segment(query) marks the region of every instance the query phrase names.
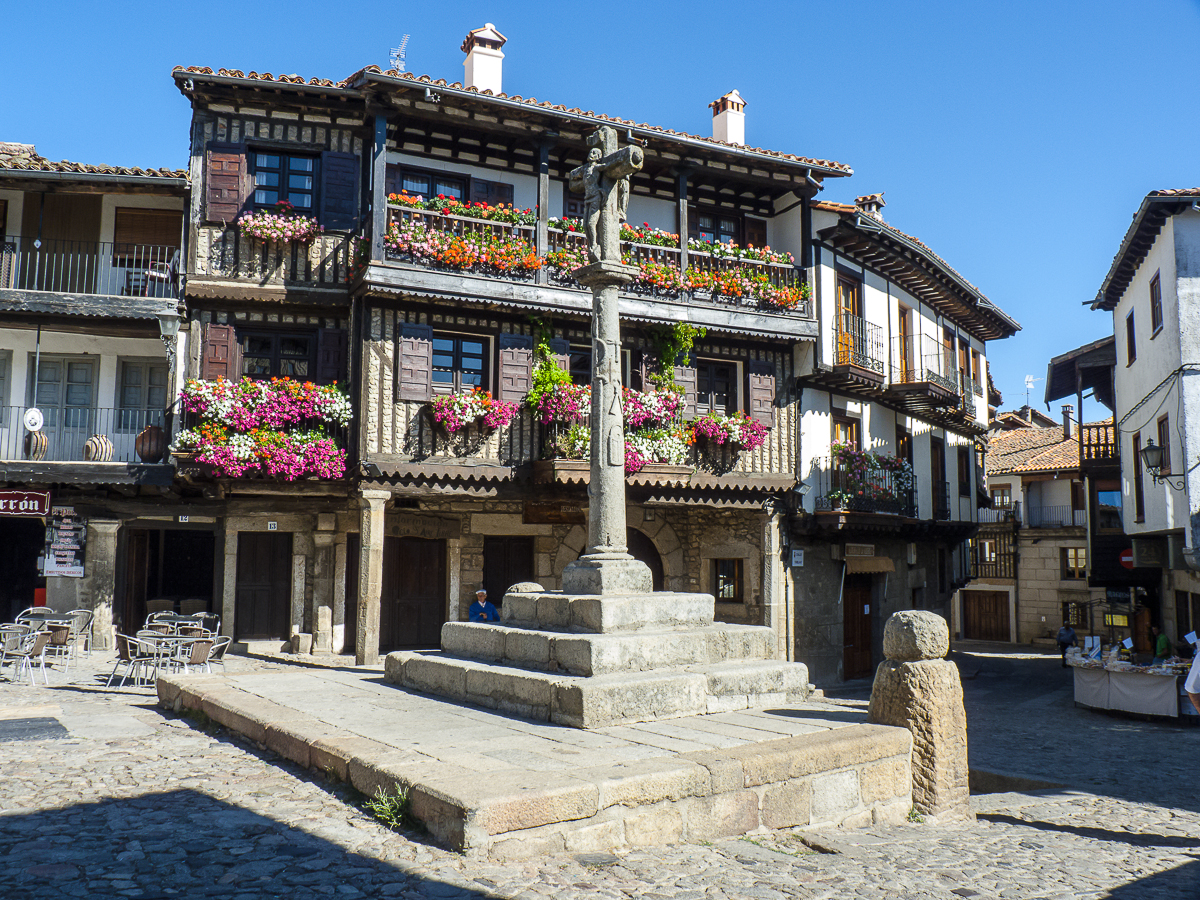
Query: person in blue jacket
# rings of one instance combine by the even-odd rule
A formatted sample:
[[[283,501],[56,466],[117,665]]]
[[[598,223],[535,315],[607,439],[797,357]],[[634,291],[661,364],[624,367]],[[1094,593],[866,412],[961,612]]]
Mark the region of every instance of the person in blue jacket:
[[[469,608],[469,620],[473,622],[483,621],[488,622],[495,622],[499,620],[498,610],[487,598],[487,591],[481,587],[476,593],[476,599]]]

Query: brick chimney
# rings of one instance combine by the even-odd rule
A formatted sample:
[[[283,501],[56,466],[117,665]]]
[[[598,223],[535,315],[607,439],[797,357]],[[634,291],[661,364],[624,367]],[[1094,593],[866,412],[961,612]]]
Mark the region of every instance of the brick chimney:
[[[713,110],[713,137],[718,140],[733,144],[741,145],[745,144],[745,102],[738,91],[734,89],[708,105]]]
[[[855,206],[862,212],[873,217],[882,222],[882,208],[887,205],[883,198],[883,192],[855,198]]]
[[[1062,411],[1063,435],[1064,440],[1068,440],[1072,438],[1073,434],[1072,416],[1074,411],[1072,405],[1063,405],[1061,409]]]
[[[483,27],[469,31],[460,49],[466,53],[464,83],[468,87],[473,87],[481,91],[489,90],[494,94],[502,94],[502,67],[504,56],[501,48],[508,40],[497,31],[492,23],[486,23]]]

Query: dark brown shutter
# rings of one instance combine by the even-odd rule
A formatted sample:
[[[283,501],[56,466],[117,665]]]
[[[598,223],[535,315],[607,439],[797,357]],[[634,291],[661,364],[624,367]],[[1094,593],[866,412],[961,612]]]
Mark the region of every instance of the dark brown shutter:
[[[223,378],[232,381],[240,379],[240,345],[237,340],[234,326],[211,324],[205,326],[202,352],[200,377],[204,380],[218,380]]]
[[[746,243],[757,248],[764,247],[767,243],[767,233],[766,222],[762,220],[751,218],[746,218],[744,224]]]
[[[209,222],[233,223],[241,211],[246,193],[246,177],[247,167],[245,150],[242,145],[222,143],[210,143],[207,149],[205,179],[205,219]]]
[[[498,395],[500,400],[520,403],[532,387],[533,336],[502,333],[499,337],[499,364]]]
[[[513,185],[494,182],[472,177],[470,191],[470,202],[492,205],[504,204],[509,205],[513,203]]]
[[[549,344],[554,358],[559,368],[566,372],[570,372],[570,346],[568,341],[564,339],[550,339]]]
[[[320,221],[325,229],[344,231],[356,230],[358,224],[358,199],[359,193],[358,158],[355,154],[327,152],[321,154],[322,186]]]
[[[774,424],[775,418],[774,408],[775,404],[776,386],[773,366],[768,362],[756,360],[749,362],[747,378],[748,384],[747,395],[748,415],[771,428]]]
[[[676,366],[674,370],[674,381],[684,389],[684,407],[683,414],[685,418],[693,418],[696,414],[698,377],[697,369],[690,367]]]
[[[432,346],[433,334],[431,326],[403,323],[400,330],[398,369],[399,377],[397,384],[397,400],[429,401],[432,396]]]
[[[113,239],[115,257],[135,256],[150,262],[161,261],[156,257],[163,256],[162,262],[169,262],[170,252],[155,253],[151,248],[177,248],[180,244],[182,212],[174,210],[163,210],[132,208],[116,208],[115,213]]]
[[[657,356],[649,351],[643,350],[640,355],[639,371],[640,385],[640,390],[647,391],[653,389],[654,385],[651,377],[654,373],[658,365],[658,360]]]
[[[323,328],[318,331],[317,354],[317,382],[323,384],[329,384],[343,379],[348,343],[348,337],[346,329],[337,329]]]

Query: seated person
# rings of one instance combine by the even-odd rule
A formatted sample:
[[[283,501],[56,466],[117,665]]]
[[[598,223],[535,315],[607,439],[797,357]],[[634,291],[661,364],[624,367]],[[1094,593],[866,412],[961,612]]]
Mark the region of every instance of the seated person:
[[[469,607],[469,620],[473,622],[481,621],[488,622],[495,622],[500,620],[496,607],[487,599],[487,591],[481,588],[476,593],[476,600]]]

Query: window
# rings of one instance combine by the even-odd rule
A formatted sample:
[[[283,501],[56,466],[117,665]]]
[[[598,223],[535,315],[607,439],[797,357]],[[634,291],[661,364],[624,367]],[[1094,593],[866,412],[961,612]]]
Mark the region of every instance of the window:
[[[1160,275],[1157,271],[1151,280],[1149,288],[1150,298],[1150,308],[1152,328],[1152,339],[1161,329],[1163,324]]]
[[[162,424],[163,414],[168,402],[168,365],[159,362],[122,360],[120,366],[118,404],[118,427],[124,431],[138,431],[150,424]]]
[[[113,258],[120,260],[132,260],[135,264],[148,265],[155,263],[168,264],[175,250],[180,244],[182,212],[175,210],[128,208],[116,208],[115,213],[113,240]]]
[[[488,381],[488,340],[480,336],[434,332],[432,344],[432,380],[434,393],[453,393],[477,387],[486,388]]]
[[[971,469],[970,448],[966,446],[958,446],[957,451],[958,481],[958,488],[960,496],[970,496],[971,492]]]
[[[744,603],[743,586],[743,559],[713,559],[713,590],[716,601],[726,603]]]
[[[1086,577],[1086,547],[1069,547],[1061,549],[1061,577],[1065,580],[1082,579]]]
[[[862,314],[861,301],[861,282],[849,277],[839,275],[837,281],[837,306],[839,314],[846,314],[861,318]]]
[[[1162,459],[1161,474],[1170,474],[1171,470],[1170,439],[1169,416],[1165,415],[1157,420],[1157,432],[1159,445],[1162,449]]]
[[[569,352],[569,368],[572,382],[577,385],[591,385],[591,346],[584,344],[571,344]]]
[[[298,210],[311,212],[315,210],[317,163],[315,157],[273,152],[256,152],[251,154],[254,182],[254,206],[269,207],[282,200],[290,201]]]
[[[973,377],[973,390],[976,395],[982,396],[984,376],[981,357],[978,351],[971,350]]]
[[[1127,366],[1133,363],[1136,359],[1136,340],[1134,314],[1131,310],[1126,319]]]
[[[1062,604],[1062,617],[1063,621],[1073,627],[1088,628],[1087,619],[1088,604],[1084,602],[1070,601],[1064,601]]]
[[[697,394],[696,405],[697,413],[710,413],[725,414],[736,407],[737,397],[737,369],[736,364],[702,360],[696,360],[695,365],[697,373]]]
[[[1135,522],[1140,523],[1145,521],[1144,497],[1142,479],[1142,461],[1140,453],[1142,445],[1140,433],[1133,436],[1133,447],[1132,447],[1134,466],[1133,484],[1135,505]]]
[[[1111,481],[1102,481],[1097,483],[1096,490],[1096,527],[1099,532],[1123,532],[1122,509],[1122,496],[1119,482]]]
[[[441,195],[448,198],[465,202],[467,194],[467,181],[465,177],[447,173],[440,173],[389,166],[387,176],[387,190],[391,193],[399,193],[403,191],[413,195],[420,195],[427,199]]]
[[[43,355],[37,365],[36,387],[30,380],[29,386],[30,402],[42,411],[46,428],[87,428],[94,425],[92,413],[97,366],[95,358],[48,357]],[[28,366],[31,374],[35,368],[34,354],[30,354]]]
[[[740,238],[740,222],[737,218],[702,212],[694,213],[693,218],[695,223],[691,230],[693,236],[704,242],[723,243],[738,243]]]
[[[1011,484],[993,486],[990,490],[990,494],[993,508],[998,509],[1010,509],[1012,504]]]
[[[856,449],[859,449],[859,424],[858,420],[834,414],[832,418],[833,428],[832,442],[848,445]]]
[[[979,561],[985,563],[994,564],[997,559],[997,547],[998,541],[995,539],[982,539],[979,543]]]
[[[274,332],[243,332],[239,330],[239,339],[242,351],[242,374],[255,378],[287,377],[307,379],[315,376],[315,365],[316,338],[314,334]]]
[[[911,467],[912,463],[912,441],[911,434],[904,425],[897,424],[896,429],[896,450],[895,454],[896,458],[904,460],[908,462]]]

